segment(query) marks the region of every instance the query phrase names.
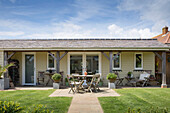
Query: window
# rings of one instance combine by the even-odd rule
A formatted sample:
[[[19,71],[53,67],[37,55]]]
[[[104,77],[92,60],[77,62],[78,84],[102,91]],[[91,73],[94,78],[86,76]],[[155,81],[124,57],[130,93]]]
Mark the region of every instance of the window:
[[[114,57],[113,62],[113,70],[120,70],[121,68],[121,55],[119,54],[113,54]]]
[[[81,75],[82,73],[82,55],[70,55],[70,74],[77,73]]]
[[[47,56],[47,63],[48,69],[55,69],[55,61],[53,57],[49,54]],[[55,56],[54,53],[53,55]]]
[[[94,74],[99,73],[99,56],[97,55],[87,55],[86,58],[86,66],[88,74]]]
[[[136,53],[135,56],[135,69],[143,69],[143,55],[140,53]]]

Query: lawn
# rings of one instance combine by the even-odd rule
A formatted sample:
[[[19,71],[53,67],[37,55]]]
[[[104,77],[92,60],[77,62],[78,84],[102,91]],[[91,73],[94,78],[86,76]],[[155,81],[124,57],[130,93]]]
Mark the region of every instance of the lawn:
[[[149,111],[151,107],[156,107],[154,108],[160,107],[160,109],[166,108],[165,107],[169,109],[169,113],[170,111],[170,89],[164,89],[156,88],[152,89],[144,88],[136,89],[138,88],[135,88],[131,89],[116,89],[115,91],[121,95],[122,96],[116,97],[100,97],[99,100],[102,107],[105,113],[123,113],[127,112],[128,108],[129,107],[133,109],[141,108],[142,112],[147,112]]]
[[[33,106],[39,104],[46,105],[46,106],[49,110],[53,110],[54,112],[54,113],[58,112],[56,113],[65,113],[67,112],[71,102],[72,98],[70,97],[48,97],[51,93],[55,91],[56,90],[19,90],[15,91],[0,91],[0,100],[3,101],[14,101],[20,103],[21,106],[25,106],[25,110],[30,107],[31,108],[35,107]]]

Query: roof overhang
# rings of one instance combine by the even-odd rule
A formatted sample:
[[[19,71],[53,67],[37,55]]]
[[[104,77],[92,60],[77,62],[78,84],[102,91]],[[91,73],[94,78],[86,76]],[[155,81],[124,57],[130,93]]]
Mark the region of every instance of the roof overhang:
[[[1,51],[169,51],[169,48],[3,48],[1,49],[0,50]]]

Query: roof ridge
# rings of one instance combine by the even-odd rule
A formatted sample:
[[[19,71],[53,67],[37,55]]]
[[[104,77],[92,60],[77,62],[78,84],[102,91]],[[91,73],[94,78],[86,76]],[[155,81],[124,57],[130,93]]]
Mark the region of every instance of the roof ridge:
[[[153,38],[147,39],[142,39],[140,38],[141,39],[137,38],[132,39],[128,38],[126,39],[116,38],[105,38],[107,39],[103,38],[81,38],[83,39],[75,38],[71,38],[73,39],[70,38],[68,39],[0,39],[0,41],[43,41],[52,40],[50,41],[57,40],[158,40],[156,39],[151,39]]]
[[[151,38],[154,39],[164,34],[160,34]]]

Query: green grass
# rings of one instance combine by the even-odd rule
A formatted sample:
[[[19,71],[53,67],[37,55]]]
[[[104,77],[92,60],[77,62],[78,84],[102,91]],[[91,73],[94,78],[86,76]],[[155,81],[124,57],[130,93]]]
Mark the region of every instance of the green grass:
[[[56,113],[65,113],[67,112],[71,102],[72,98],[70,97],[48,97],[51,93],[55,91],[56,90],[18,90],[16,91],[0,91],[0,100],[3,101],[14,101],[20,103],[21,106],[26,107],[23,109],[27,110],[29,107],[32,108],[35,106],[33,105],[41,104],[46,106],[49,110],[53,110],[54,112],[54,113],[58,112]]]
[[[142,112],[147,112],[149,111],[151,107],[160,107],[160,109],[167,107],[170,113],[170,89],[166,89],[154,88],[155,89],[142,88],[138,89],[134,88],[132,89],[116,89],[115,91],[121,95],[122,96],[116,97],[100,97],[99,100],[102,107],[105,113],[123,113],[127,112],[128,108],[129,107],[133,109],[141,108]]]

